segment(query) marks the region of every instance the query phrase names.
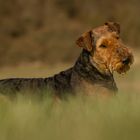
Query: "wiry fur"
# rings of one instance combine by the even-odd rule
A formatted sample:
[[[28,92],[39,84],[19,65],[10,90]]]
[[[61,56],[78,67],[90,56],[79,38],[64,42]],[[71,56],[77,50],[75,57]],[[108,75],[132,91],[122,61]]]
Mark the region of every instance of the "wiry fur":
[[[99,27],[98,27],[83,34],[76,42],[78,46],[84,48],[80,56],[73,67],[65,71],[60,72],[52,77],[44,78],[22,78],[8,79],[0,80],[0,92],[4,94],[8,92],[17,93],[18,91],[29,90],[40,93],[40,91],[48,89],[52,91],[54,95],[60,98],[68,94],[77,95],[75,94],[83,93],[89,95],[98,95],[102,94],[104,95],[108,94],[111,95],[117,91],[117,87],[113,77],[113,71],[116,71],[120,73],[126,72],[129,68],[130,64],[132,64],[133,60],[132,54],[128,48],[123,44],[119,38],[120,28],[118,23],[109,22],[104,25]],[[123,63],[125,58],[128,62]]]

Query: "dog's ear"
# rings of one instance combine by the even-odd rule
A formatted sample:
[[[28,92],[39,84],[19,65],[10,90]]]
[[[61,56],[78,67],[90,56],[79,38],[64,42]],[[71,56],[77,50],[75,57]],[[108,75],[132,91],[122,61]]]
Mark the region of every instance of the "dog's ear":
[[[91,50],[92,52],[93,46],[93,42],[92,31],[91,30],[87,32],[83,34],[82,35],[82,36],[77,39],[76,42],[76,43],[78,46],[83,48],[90,52]]]
[[[109,27],[107,28],[111,31],[114,31],[118,34],[120,34],[120,27],[119,23],[113,22],[106,22],[105,25]]]

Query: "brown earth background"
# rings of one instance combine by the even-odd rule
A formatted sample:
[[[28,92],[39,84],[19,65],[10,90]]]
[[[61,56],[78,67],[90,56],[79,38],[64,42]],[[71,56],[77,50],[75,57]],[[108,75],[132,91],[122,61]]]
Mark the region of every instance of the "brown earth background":
[[[119,22],[121,26],[121,37],[128,46],[131,46],[134,52],[135,58],[135,62],[132,68],[124,78],[118,78],[117,74],[117,80],[122,82],[118,85],[127,91],[130,89],[139,92],[139,88],[138,84],[140,80],[139,75],[139,47],[140,41],[139,37],[140,31],[140,20],[139,16],[140,6],[140,0],[119,0],[115,1],[111,0],[67,0],[0,0],[0,78],[15,77],[45,77],[51,75],[64,69],[72,65],[79,55],[81,49],[75,46],[75,41],[82,33],[91,28],[101,25],[108,20],[111,21]]]
[[[106,1],[102,0],[85,0],[87,1],[79,0],[0,0],[0,65],[12,65],[19,64],[27,62],[38,62],[36,61],[47,63],[56,64],[59,62],[70,62],[76,58],[79,53],[79,48],[76,48],[75,41],[80,34],[89,29],[100,25],[109,20],[119,22],[121,26],[121,35],[124,41],[130,45],[138,48],[140,41],[139,37],[140,31],[140,18],[138,18],[140,6],[140,2],[137,0],[119,0],[115,1],[109,0]]]

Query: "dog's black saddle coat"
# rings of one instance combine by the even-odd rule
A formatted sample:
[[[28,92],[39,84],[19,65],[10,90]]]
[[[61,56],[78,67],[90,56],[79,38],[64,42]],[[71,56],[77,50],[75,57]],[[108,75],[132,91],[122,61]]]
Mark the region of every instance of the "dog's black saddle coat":
[[[6,79],[0,80],[0,93],[5,94],[8,92],[13,94],[23,90],[33,90],[31,91],[41,93],[38,91],[47,90],[47,89],[53,91],[57,96],[62,97],[64,93],[65,94],[75,94],[75,89],[78,85],[79,87],[81,86],[80,83],[81,80],[85,80],[93,84],[93,85],[96,84],[100,85],[112,91],[117,91],[117,89],[116,84],[114,80],[113,75],[105,75],[101,73],[94,67],[90,61],[89,56],[90,58],[90,54],[88,51],[84,50],[83,50],[80,56],[73,67],[68,69],[68,70],[60,72],[59,74],[55,74],[54,76],[46,78],[16,78]]]

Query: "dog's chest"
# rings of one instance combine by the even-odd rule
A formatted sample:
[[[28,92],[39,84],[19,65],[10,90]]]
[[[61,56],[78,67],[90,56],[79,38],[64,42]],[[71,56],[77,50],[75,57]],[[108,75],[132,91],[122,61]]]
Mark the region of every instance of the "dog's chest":
[[[109,89],[101,84],[94,82],[96,83],[92,82],[89,81],[84,79],[84,78],[77,76],[79,75],[73,74],[72,78],[71,79],[71,83],[72,87],[76,93],[77,94],[91,95],[92,97],[92,95],[97,96],[95,95],[100,96],[100,95],[103,96],[101,95],[105,96],[103,95],[107,96],[105,95],[109,96],[112,95],[113,92]]]

